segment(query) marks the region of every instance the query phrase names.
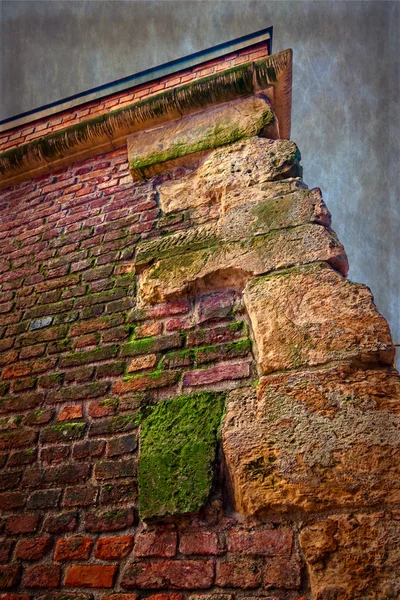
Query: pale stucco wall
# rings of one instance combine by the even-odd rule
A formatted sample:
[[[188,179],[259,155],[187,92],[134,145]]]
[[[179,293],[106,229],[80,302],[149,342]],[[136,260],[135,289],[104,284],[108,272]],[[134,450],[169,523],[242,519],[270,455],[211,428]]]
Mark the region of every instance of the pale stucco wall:
[[[154,0],[30,1],[2,0],[1,59],[1,91],[2,117],[24,111],[257,30],[274,25],[273,52],[289,47],[294,49],[293,114],[292,137],[302,150],[305,179],[309,186],[319,185],[333,216],[333,224],[348,253],[351,267],[350,277],[371,287],[380,310],[389,321],[396,343],[400,344],[400,223],[398,171],[399,137],[398,98],[400,89],[398,72],[400,3],[379,1],[331,1],[201,0]]]

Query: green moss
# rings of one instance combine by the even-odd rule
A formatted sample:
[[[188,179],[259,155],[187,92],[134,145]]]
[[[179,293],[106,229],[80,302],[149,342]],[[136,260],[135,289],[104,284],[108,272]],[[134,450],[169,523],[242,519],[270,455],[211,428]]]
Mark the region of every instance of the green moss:
[[[171,514],[178,514],[196,511],[205,503],[211,490],[218,437],[224,406],[225,395],[221,393],[204,392],[186,396],[182,396],[165,401],[155,407],[147,418],[143,421],[140,440],[141,450],[138,469],[140,514],[145,519]]]
[[[129,342],[123,347],[122,356],[134,356],[151,352],[154,345],[157,339],[153,336],[151,337],[147,337],[135,340]]]

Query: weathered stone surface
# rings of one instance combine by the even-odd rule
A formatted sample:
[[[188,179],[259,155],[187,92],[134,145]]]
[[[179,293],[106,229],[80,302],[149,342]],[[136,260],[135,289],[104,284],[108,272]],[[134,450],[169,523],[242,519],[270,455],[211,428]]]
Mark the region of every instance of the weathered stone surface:
[[[166,215],[172,212],[202,205],[220,203],[223,212],[234,206],[259,201],[269,197],[279,196],[306,187],[299,177],[301,173],[300,160],[300,153],[294,142],[285,140],[274,140],[256,137],[214,150],[195,171],[177,180],[165,182],[158,187],[161,208]]]
[[[244,301],[250,317],[257,346],[259,365],[263,374],[306,366],[313,366],[335,360],[350,359],[365,362],[373,361],[391,364],[395,355],[388,324],[376,309],[371,292],[366,286],[353,283],[345,279],[325,263],[297,267],[275,274],[253,280],[244,290]],[[307,245],[303,242],[303,258],[299,244],[297,261],[304,260],[304,255],[307,251]]]
[[[331,221],[330,214],[323,200],[319,188],[311,190],[299,190],[284,195],[270,197],[266,195],[263,200],[233,207],[221,215],[217,222],[145,242],[138,246],[135,261],[136,270],[140,271],[145,265],[159,259],[182,254],[192,251],[209,247],[219,243],[239,240],[268,233],[275,230],[287,228],[309,223],[317,223],[329,227]]]
[[[274,120],[274,114],[268,102],[263,98],[253,97],[246,99],[230,102],[167,124],[165,126],[137,133],[128,138],[128,156],[133,177],[137,179],[164,170],[166,165],[183,157],[215,148],[257,135],[269,124]]]
[[[142,424],[138,473],[139,485],[139,501],[141,518],[148,519],[173,514],[181,514],[195,511],[201,508],[209,496],[214,474],[213,468],[225,396],[217,393],[205,392],[188,396],[182,396],[165,401],[155,407],[153,411]]]
[[[373,514],[335,515],[306,526],[301,532],[300,541],[308,566],[313,597],[317,600],[388,600],[400,597],[399,565],[400,561],[400,513],[380,513]]]
[[[347,259],[343,248],[334,234],[323,227],[311,224],[288,229],[279,230],[266,235],[253,237],[243,241],[223,244],[175,256],[158,261],[149,269],[144,272],[140,281],[140,294],[142,300],[152,304],[175,298],[187,293],[192,294],[218,287],[222,288],[230,286],[241,289],[253,275],[260,275],[271,271],[309,262],[324,260],[328,261],[345,274],[347,270]]]
[[[364,370],[350,365],[343,365],[331,368],[265,376],[261,379],[257,390],[236,390],[230,393],[223,431],[223,447],[231,480],[237,510],[251,515],[267,511],[284,512],[296,509],[307,511],[349,507],[374,506],[379,503],[395,504],[400,501],[400,465],[397,457],[400,446],[400,377],[394,369],[386,368]]]

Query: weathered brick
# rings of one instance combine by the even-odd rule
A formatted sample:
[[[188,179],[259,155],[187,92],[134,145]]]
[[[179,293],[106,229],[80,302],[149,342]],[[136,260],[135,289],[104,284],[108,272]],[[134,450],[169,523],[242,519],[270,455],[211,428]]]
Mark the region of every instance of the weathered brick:
[[[21,572],[22,570],[20,565],[16,564],[14,565],[0,566],[0,588],[5,589],[9,589],[13,587],[19,583],[21,576]]]
[[[157,371],[134,376],[128,379],[117,381],[112,388],[113,393],[118,394],[125,394],[130,392],[148,390],[165,387],[175,384],[178,380],[180,376],[180,372],[176,371],[172,371],[162,372]]]
[[[78,459],[90,458],[95,457],[100,457],[104,452],[106,445],[105,441],[101,440],[87,440],[74,444],[73,451],[73,458]]]
[[[85,423],[77,422],[71,422],[73,423],[57,424],[44,429],[41,433],[41,443],[45,444],[50,443],[63,443],[74,440],[80,439],[84,436],[85,428]]]
[[[199,329],[191,331],[187,334],[187,346],[194,346],[207,345],[233,341],[241,338],[247,334],[247,329],[244,322],[234,322],[227,325],[216,326],[211,328]]]
[[[18,541],[16,547],[15,554],[16,558],[24,560],[31,560],[33,561],[42,559],[45,555],[49,553],[53,545],[53,540],[49,537],[43,537],[41,538],[32,538]]]
[[[135,521],[135,516],[133,510],[122,508],[109,511],[100,511],[88,513],[86,515],[85,527],[87,532],[100,532],[115,531],[125,529],[133,525]]]
[[[29,499],[27,503],[27,508],[35,510],[38,509],[54,508],[57,507],[62,491],[61,489],[56,489],[52,490],[42,490],[33,492]]]
[[[9,456],[8,465],[9,467],[22,465],[26,464],[30,464],[36,461],[37,453],[36,449],[30,449],[26,450],[17,451]]]
[[[187,555],[218,555],[224,553],[224,548],[221,543],[216,532],[208,531],[196,531],[184,532],[180,534],[180,541],[179,548],[181,553]]]
[[[121,593],[115,593],[117,594],[106,595],[101,597],[101,600],[138,600],[139,596],[137,594]],[[183,600],[180,597],[179,600]]]
[[[137,428],[138,424],[137,416],[133,415],[121,415],[113,417],[101,419],[92,423],[89,429],[89,436],[94,436],[117,433],[127,432]]]
[[[9,379],[23,377],[28,375],[41,373],[41,372],[49,370],[53,368],[58,358],[49,358],[39,359],[35,361],[27,362],[21,362],[5,367],[2,374],[3,379]]]
[[[233,364],[219,365],[206,369],[190,371],[184,374],[183,381],[183,385],[187,387],[197,386],[210,384],[228,380],[232,380],[249,377],[250,373],[250,366],[249,362],[242,362]]]
[[[66,599],[66,595],[65,591],[59,592],[53,590],[50,592],[35,599],[38,600],[93,600],[93,594],[87,593],[76,593],[69,591]]]
[[[65,586],[70,587],[81,587],[104,588],[112,588],[118,567],[109,565],[88,565],[86,566],[71,566],[67,567],[65,579]]]
[[[135,329],[135,339],[151,337],[160,335],[162,331],[162,323],[157,321],[152,323],[146,323],[140,326]]]
[[[275,530],[269,529],[267,530],[255,531],[237,530],[231,531],[228,538],[228,550],[231,552],[238,552],[242,554],[247,554],[273,556],[290,556],[293,539],[293,532],[285,529],[281,530]]]
[[[296,589],[300,588],[301,582],[301,565],[299,561],[293,560],[288,560],[281,557],[268,560],[265,567],[264,584],[267,588],[272,587],[287,589]]]
[[[14,543],[12,540],[2,539],[0,539],[0,564],[3,564],[8,562]]]
[[[183,345],[183,338],[177,333],[166,335],[166,336],[142,338],[139,340],[135,340],[124,345],[121,349],[121,356],[134,356],[159,352],[164,350],[178,348]]]
[[[88,414],[93,418],[99,418],[112,415],[116,412],[118,405],[118,400],[110,398],[104,400],[96,401],[89,403]]]
[[[148,369],[154,367],[157,361],[157,356],[154,354],[150,354],[148,355],[140,356],[133,359],[130,363],[127,372],[131,373],[145,369]]]
[[[90,464],[82,463],[79,464],[75,463],[65,464],[58,466],[50,467],[44,470],[43,477],[43,482],[46,484],[64,485],[70,483],[75,483],[77,480],[82,482],[86,480],[90,473]]]
[[[22,475],[22,471],[14,471],[10,472],[0,473],[0,491],[12,489],[18,486]]]
[[[32,430],[25,429],[21,429],[17,431],[8,432],[4,432],[0,433],[0,450],[10,450],[16,448],[27,446],[32,446],[36,440],[37,436],[37,432]]]
[[[47,400],[48,405],[60,402],[77,402],[77,401],[100,397],[105,395],[108,389],[108,382],[103,382],[95,381],[84,385],[77,385],[65,387],[59,390],[53,390],[48,393]]]
[[[55,588],[59,586],[61,577],[61,566],[54,564],[50,564],[48,565],[36,565],[26,570],[24,577],[24,585],[28,588]]]
[[[59,561],[83,561],[89,559],[94,542],[91,538],[78,536],[65,539],[58,540],[54,554],[54,560]]]
[[[65,491],[65,497],[64,495],[63,505],[67,507],[80,506],[89,506],[94,505],[97,495],[97,488],[89,485],[81,486],[67,487]]]
[[[61,513],[63,514],[52,515],[47,518],[44,524],[43,529],[48,532],[57,534],[62,533],[67,533],[72,532],[76,530],[78,525],[78,513]]]
[[[62,369],[68,367],[74,367],[105,360],[115,357],[118,351],[118,346],[104,346],[83,352],[77,352],[61,357],[59,361],[59,368]]]
[[[101,560],[119,560],[129,555],[133,547],[134,538],[131,536],[119,536],[121,537],[100,538],[97,543],[95,553],[95,557]]]
[[[83,410],[82,406],[78,405],[74,405],[72,406],[66,406],[62,409],[58,415],[57,420],[60,421],[67,421],[69,420],[82,418],[83,414]]]
[[[200,298],[198,309],[198,322],[200,323],[211,320],[218,319],[222,319],[228,316],[231,312],[234,304],[235,296],[235,292],[231,291],[224,291],[220,292],[215,292],[205,295]]]
[[[23,514],[25,515],[12,516],[7,519],[6,524],[6,532],[12,535],[28,533],[32,533],[36,531],[38,527],[39,523],[39,515],[33,515]]]
[[[26,496],[21,492],[18,491],[14,492],[8,492],[0,494],[0,510],[10,510],[14,509],[21,508],[25,505],[26,500]]]
[[[110,439],[107,444],[107,450],[106,454],[111,457],[133,452],[137,447],[138,443],[137,436],[133,434],[124,436]]]
[[[175,531],[167,530],[157,529],[153,531],[147,531],[140,533],[136,536],[135,543],[134,554],[138,557],[144,557],[148,556],[155,557],[171,557],[175,556],[177,548],[177,534]]]
[[[58,446],[53,446],[46,448],[42,448],[40,455],[41,461],[45,462],[50,463],[60,462],[68,458],[70,454],[70,446],[64,446],[56,445]]]
[[[137,501],[138,494],[137,481],[131,478],[128,482],[118,482],[104,485],[101,490],[100,500],[101,504],[113,504],[121,502],[128,502],[132,503]]]
[[[54,415],[54,411],[50,409],[45,410],[37,410],[31,413],[25,417],[24,421],[24,425],[40,425],[48,423],[52,419]]]
[[[247,559],[236,558],[234,559],[228,559],[218,563],[217,565],[216,578],[216,585],[223,587],[236,587],[246,589],[256,588],[262,583],[262,562],[258,559],[249,558]]]
[[[120,460],[110,461],[99,461],[95,466],[95,478],[99,480],[105,480],[117,478],[128,477],[135,476],[137,471],[137,461],[134,459],[125,460],[121,459]]]
[[[162,561],[137,561],[129,565],[125,570],[122,576],[121,582],[121,586],[125,588],[154,589],[161,589],[167,587],[174,589],[206,589],[211,587],[214,582],[214,574],[215,566],[213,561],[209,560],[182,560],[178,561],[164,560]]]

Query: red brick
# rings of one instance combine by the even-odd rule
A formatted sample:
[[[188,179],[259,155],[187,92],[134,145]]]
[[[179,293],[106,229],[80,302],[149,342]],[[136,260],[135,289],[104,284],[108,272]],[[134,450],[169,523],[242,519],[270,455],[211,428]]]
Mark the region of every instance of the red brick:
[[[176,594],[172,593],[172,594],[165,593],[162,593],[158,594],[154,594],[150,596],[147,597],[146,600],[183,600],[183,595],[181,594]],[[207,597],[202,596],[202,600],[208,600],[208,597]]]
[[[103,400],[101,401],[94,401],[89,404],[88,413],[92,418],[100,418],[105,416],[109,416],[115,414],[118,405],[118,401]]]
[[[249,377],[250,373],[250,365],[247,361],[243,363],[237,363],[233,364],[219,365],[206,369],[196,370],[185,373],[183,379],[183,385],[191,387],[216,383],[227,380],[233,380],[245,377]]]
[[[18,448],[26,446],[31,445],[36,441],[37,436],[37,432],[30,430],[19,429],[21,430],[9,432],[5,432],[0,434],[0,450],[4,450],[8,451],[14,448]]]
[[[101,538],[98,540],[95,552],[95,557],[102,560],[119,560],[129,555],[133,547],[134,538],[131,536],[120,536],[122,537]]]
[[[284,556],[289,556],[291,552],[293,537],[293,532],[286,530],[272,530],[260,531],[247,531],[243,530],[235,531],[231,531],[228,540],[228,550],[232,552],[239,552],[242,554],[247,554],[273,556],[279,555]]]
[[[135,338],[137,339],[145,337],[149,337],[156,336],[160,335],[162,331],[162,323],[158,322],[152,323],[147,323],[143,325],[136,328],[135,331]]]
[[[6,566],[0,566],[0,582],[1,588],[5,589],[9,589],[13,587],[19,583],[21,575],[21,570],[22,570],[20,565],[10,565]]]
[[[16,548],[15,557],[24,560],[39,560],[45,556],[51,550],[53,543],[52,538],[48,537],[44,537],[42,538],[32,538],[18,541]]]
[[[47,518],[44,524],[44,530],[50,533],[67,533],[75,531],[78,525],[78,518],[76,513],[61,513],[63,514],[52,515]]]
[[[285,589],[298,589],[301,584],[301,564],[294,560],[290,561],[279,558],[268,560],[265,568],[264,583],[265,587],[275,587]]]
[[[90,506],[95,504],[98,490],[96,487],[87,485],[83,486],[67,487],[65,491],[65,497],[64,495],[63,505],[67,507],[80,506]]]
[[[61,411],[58,416],[57,420],[60,421],[64,421],[81,418],[83,415],[83,410],[82,406],[76,405],[72,406],[65,406]]]
[[[89,559],[93,544],[93,540],[86,537],[72,537],[70,538],[58,540],[54,555],[54,560],[59,561],[75,561],[73,560],[83,561]]]
[[[8,562],[11,551],[13,547],[14,543],[12,540],[2,539],[0,539],[0,564],[3,564]]]
[[[157,361],[157,356],[154,354],[150,354],[148,355],[140,356],[133,359],[130,363],[127,372],[131,373],[145,369],[148,369],[154,367]]]
[[[13,535],[27,533],[32,533],[36,531],[39,523],[39,516],[35,515],[20,515],[16,516],[8,517],[6,524],[6,533]]]
[[[113,393],[120,394],[125,394],[130,392],[147,390],[165,387],[172,385],[179,379],[180,373],[178,372],[169,371],[167,372],[153,373],[140,375],[133,377],[126,381],[121,380],[114,383],[112,389]]]
[[[102,566],[87,565],[89,566],[69,566],[67,569],[65,579],[65,586],[76,587],[107,588],[113,587],[114,580],[118,566],[100,565]]]
[[[205,295],[200,298],[198,309],[198,322],[202,323],[203,322],[214,319],[221,319],[226,317],[231,313],[235,298],[235,293],[232,291],[224,291],[222,292],[215,292]]]
[[[107,595],[101,597],[101,600],[138,600],[139,596],[137,594],[123,593],[119,593],[115,594]]]
[[[125,588],[154,589],[160,589],[168,587],[175,589],[194,589],[192,588],[205,589],[210,588],[214,582],[214,574],[215,566],[213,561],[209,560],[184,560],[176,561],[167,560],[163,561],[138,561],[129,565],[123,574],[121,582],[121,586]]]
[[[10,510],[18,508],[22,508],[25,504],[26,498],[25,494],[18,492],[8,492],[0,494],[0,510]]]
[[[92,457],[98,457],[102,455],[105,449],[106,445],[104,440],[84,440],[86,441],[76,443],[73,448],[73,457],[76,459],[80,459]]]
[[[236,558],[232,559],[226,560],[217,564],[216,585],[223,587],[236,587],[246,589],[258,587],[262,581],[262,570],[260,560],[251,558],[245,559]]]
[[[0,600],[31,600],[32,596],[24,594],[19,594],[7,593],[5,594],[0,594]]]
[[[101,532],[116,531],[128,528],[134,524],[135,518],[134,512],[130,509],[124,509],[122,508],[109,511],[87,513],[86,516],[85,527],[87,532]]]
[[[30,588],[55,588],[59,586],[61,577],[61,569],[60,565],[50,564],[48,565],[36,565],[26,570],[24,578],[24,586]]]
[[[151,556],[152,557],[170,557],[175,556],[177,548],[177,534],[175,531],[155,529],[157,530],[140,533],[136,536],[134,554],[139,557]]]
[[[202,531],[194,531],[192,532],[185,532],[180,534],[180,544],[179,549],[182,554],[191,555],[217,555],[225,552],[220,543],[216,532]]]

